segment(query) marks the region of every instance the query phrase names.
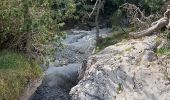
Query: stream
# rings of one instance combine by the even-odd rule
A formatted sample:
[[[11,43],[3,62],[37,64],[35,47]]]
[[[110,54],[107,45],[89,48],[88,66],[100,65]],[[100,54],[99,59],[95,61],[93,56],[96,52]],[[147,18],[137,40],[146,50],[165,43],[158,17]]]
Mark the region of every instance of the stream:
[[[78,81],[78,71],[81,69],[83,62],[84,61],[88,59],[88,57],[94,53],[95,43],[95,29],[93,29],[90,31],[79,30],[71,29],[72,30],[67,31],[67,36],[65,40],[63,40],[63,43],[67,46],[61,51],[56,51],[56,58],[55,62],[51,62],[48,68],[45,72],[45,77],[40,87],[38,87],[38,88],[30,100],[70,100],[71,98],[69,95],[70,89],[76,85]],[[102,28],[104,29],[100,29],[100,36],[105,37],[112,35],[111,30],[110,28]]]

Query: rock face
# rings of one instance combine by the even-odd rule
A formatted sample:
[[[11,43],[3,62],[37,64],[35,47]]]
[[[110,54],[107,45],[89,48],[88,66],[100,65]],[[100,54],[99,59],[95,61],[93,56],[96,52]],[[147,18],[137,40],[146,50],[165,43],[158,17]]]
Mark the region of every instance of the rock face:
[[[72,96],[72,100],[169,100],[170,98],[170,56],[164,56],[158,57],[155,52],[158,45],[157,36],[151,36],[149,37],[145,37],[141,39],[131,40],[125,42],[121,42],[115,45],[110,46],[106,48],[102,51],[97,54],[90,57],[87,63],[87,68],[86,68],[84,76],[79,82],[76,86],[71,89],[70,94]]]

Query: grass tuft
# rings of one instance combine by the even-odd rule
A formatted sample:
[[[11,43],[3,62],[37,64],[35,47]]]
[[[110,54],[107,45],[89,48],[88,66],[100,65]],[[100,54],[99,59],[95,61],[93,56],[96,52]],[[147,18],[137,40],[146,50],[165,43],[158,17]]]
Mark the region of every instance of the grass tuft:
[[[33,61],[28,61],[28,59],[21,54],[20,54],[16,52],[13,52],[5,50],[4,51],[0,51],[0,100],[18,100],[19,97],[23,91],[26,85],[31,81],[41,76],[42,75],[42,71],[40,67]]]
[[[111,45],[113,45],[121,41],[125,40],[129,38],[128,31],[126,32],[128,33],[123,32],[119,30],[120,31],[116,31],[112,33],[114,34],[110,37],[102,38],[100,39],[100,43],[98,43],[98,45],[96,47],[96,52],[99,52],[105,48]]]
[[[157,54],[162,55],[169,55],[170,53],[170,48],[163,47],[156,50],[156,52]]]

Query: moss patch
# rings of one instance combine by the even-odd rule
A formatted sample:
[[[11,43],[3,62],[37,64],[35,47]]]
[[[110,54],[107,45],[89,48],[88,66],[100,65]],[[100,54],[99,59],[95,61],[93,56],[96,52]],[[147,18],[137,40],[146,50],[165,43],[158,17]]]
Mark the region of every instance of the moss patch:
[[[18,100],[19,97],[23,91],[26,85],[31,81],[41,76],[42,75],[42,71],[41,69],[35,62],[31,61],[31,62],[21,54],[15,52],[5,51],[0,51],[0,100]]]
[[[170,54],[170,48],[163,47],[156,50],[157,55],[158,54],[161,55],[166,55]]]
[[[114,31],[112,36],[110,37],[102,38],[101,37],[100,42],[96,47],[96,52],[98,52],[102,50],[106,47],[107,47],[111,45],[113,45],[121,41],[124,41],[129,38],[128,32],[130,32],[126,30],[127,32],[128,33],[123,32],[119,30],[120,31]]]

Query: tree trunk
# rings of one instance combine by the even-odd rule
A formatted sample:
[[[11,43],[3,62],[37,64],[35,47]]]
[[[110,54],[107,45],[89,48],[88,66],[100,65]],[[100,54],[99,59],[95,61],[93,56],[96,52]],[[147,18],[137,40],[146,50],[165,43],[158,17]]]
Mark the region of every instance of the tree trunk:
[[[97,10],[95,18],[96,30],[96,45],[100,44],[99,43],[99,20],[98,22],[100,12],[101,4],[101,0],[98,0],[98,3]]]
[[[29,9],[29,4],[28,0],[23,0],[23,4],[24,14],[24,20],[25,30],[24,30],[26,34],[25,39],[26,37],[26,47],[25,45],[26,51],[29,55],[31,51],[31,17]]]

